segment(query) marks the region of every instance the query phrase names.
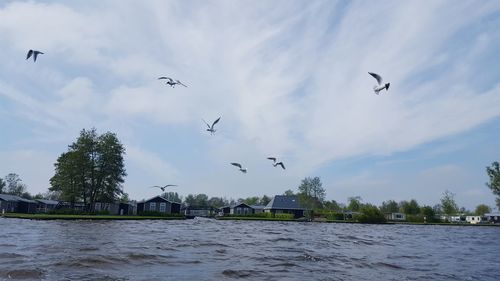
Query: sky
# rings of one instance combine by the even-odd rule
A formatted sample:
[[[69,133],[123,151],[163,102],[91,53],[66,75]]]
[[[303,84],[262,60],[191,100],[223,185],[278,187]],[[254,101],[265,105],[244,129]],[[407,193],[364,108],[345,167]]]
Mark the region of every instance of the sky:
[[[122,188],[134,199],[150,198],[160,193],[152,185],[178,184],[170,190],[183,195],[198,193],[229,198],[282,194],[286,189],[296,190],[302,178],[319,176],[326,191],[326,199],[345,203],[350,196],[360,196],[362,201],[378,205],[385,200],[416,200],[423,205],[436,205],[446,190],[453,192],[458,205],[472,210],[479,204],[494,206],[494,196],[487,186],[486,167],[500,158],[500,1],[114,1],[0,1],[0,177],[17,172],[32,194],[47,191],[57,157],[77,138],[81,130],[95,127],[100,134],[110,131],[116,134],[126,148],[125,165],[128,174]],[[377,83],[367,72],[379,73],[391,87],[375,96],[372,87]],[[188,86],[171,88],[158,79],[161,75],[178,79]],[[212,137],[202,120],[212,121],[220,117],[216,132]],[[29,48],[42,51],[36,62],[24,59]],[[275,156],[284,162],[286,171],[272,166],[268,156]],[[248,169],[248,174],[241,173],[229,162],[238,162]]]

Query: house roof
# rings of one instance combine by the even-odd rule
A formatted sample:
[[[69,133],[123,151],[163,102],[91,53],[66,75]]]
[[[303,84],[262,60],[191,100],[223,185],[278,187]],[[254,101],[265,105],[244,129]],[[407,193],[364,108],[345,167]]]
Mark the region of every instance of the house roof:
[[[275,195],[275,196],[267,205],[264,209],[266,210],[273,209],[280,209],[305,210],[305,208],[304,208],[300,205],[298,196],[294,195],[289,196],[285,195]]]
[[[36,202],[36,201],[31,200],[23,198],[22,198],[18,196],[7,194],[0,194],[0,199],[5,201],[16,202],[37,203]]]
[[[153,197],[145,201],[139,203],[145,203],[150,201],[156,198],[159,198],[166,202],[173,204],[178,204],[180,205],[181,203],[171,201],[163,197],[159,196],[154,196],[156,197]]]
[[[59,201],[52,200],[42,199],[36,199],[34,200],[44,204],[49,205],[58,205],[59,203]]]
[[[254,209],[261,210],[262,210],[267,206],[259,205],[251,205],[250,207]]]
[[[500,216],[500,212],[493,212],[491,213],[485,213],[484,216]]]

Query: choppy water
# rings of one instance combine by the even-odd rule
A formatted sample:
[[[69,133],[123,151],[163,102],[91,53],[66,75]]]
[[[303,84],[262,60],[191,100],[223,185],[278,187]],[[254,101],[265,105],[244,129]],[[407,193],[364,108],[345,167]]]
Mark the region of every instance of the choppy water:
[[[255,221],[219,221],[208,219],[200,219],[181,221],[36,221],[0,218],[0,280],[12,279],[45,280],[227,280],[236,279],[259,280],[500,280],[500,227],[472,227],[339,224]]]

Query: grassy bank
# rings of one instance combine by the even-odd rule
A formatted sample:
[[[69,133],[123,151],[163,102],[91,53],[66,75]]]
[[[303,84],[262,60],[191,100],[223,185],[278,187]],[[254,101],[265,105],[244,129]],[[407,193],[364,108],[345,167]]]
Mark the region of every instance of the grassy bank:
[[[400,225],[433,225],[454,226],[487,226],[500,227],[500,224],[478,224],[460,223],[456,223],[434,222],[425,223],[421,222],[384,222],[382,223],[375,223],[373,224]],[[363,223],[356,221],[333,220],[326,220],[324,221],[316,221],[316,222],[337,223],[343,223],[362,224],[369,224],[367,223]]]
[[[7,213],[2,216],[8,218],[30,219],[37,220],[181,220],[185,219],[184,217],[174,216],[170,217],[166,216],[126,216],[104,215],[74,215],[52,214],[35,214],[13,213]]]
[[[215,219],[222,220],[243,220],[262,221],[298,221],[298,220],[286,218],[280,218],[264,217],[260,217],[240,216],[235,216],[233,217],[229,216],[226,216],[222,217],[218,217]]]

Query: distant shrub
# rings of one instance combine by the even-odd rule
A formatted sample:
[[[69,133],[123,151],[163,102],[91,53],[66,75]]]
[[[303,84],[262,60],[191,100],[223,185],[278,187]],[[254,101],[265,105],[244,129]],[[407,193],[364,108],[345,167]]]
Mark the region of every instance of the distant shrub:
[[[293,214],[281,213],[277,213],[273,216],[276,218],[281,219],[293,219],[294,217],[294,215]]]
[[[365,204],[360,210],[361,214],[357,216],[356,217],[359,222],[364,223],[382,223],[386,222],[386,220],[383,213],[375,206],[369,204]]]
[[[47,214],[60,215],[110,215],[109,211],[105,210],[101,211],[96,211],[92,212],[80,210],[68,209],[55,209],[47,212]]]
[[[406,221],[411,222],[416,222],[420,223],[424,222],[424,216],[420,214],[416,214],[418,215],[407,215],[406,217]]]
[[[184,216],[183,214],[171,213],[166,213],[155,211],[144,211],[137,214],[140,216],[148,216],[165,217],[180,217]]]
[[[330,213],[328,214],[327,214],[326,218],[329,220],[344,220],[344,214],[342,213]]]

